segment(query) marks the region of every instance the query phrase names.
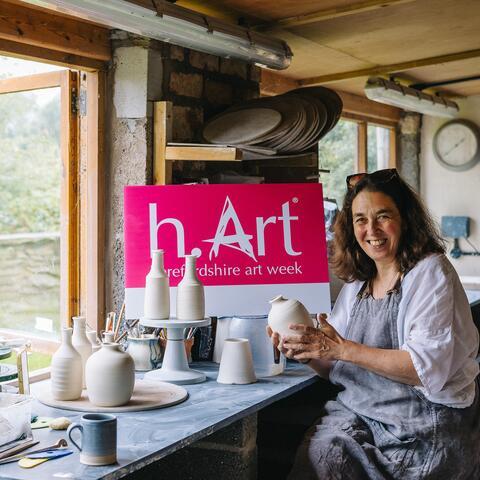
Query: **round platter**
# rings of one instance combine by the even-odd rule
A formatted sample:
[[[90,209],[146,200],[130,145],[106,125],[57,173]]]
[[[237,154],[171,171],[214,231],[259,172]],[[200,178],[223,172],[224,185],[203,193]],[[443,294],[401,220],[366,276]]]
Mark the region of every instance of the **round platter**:
[[[217,144],[230,144],[247,143],[270,132],[275,129],[282,119],[281,114],[274,109],[266,108],[250,108],[221,114],[209,121],[203,131],[204,138],[209,142]]]
[[[162,382],[136,379],[133,395],[129,402],[125,405],[117,407],[102,407],[93,405],[88,398],[86,390],[83,390],[80,398],[72,401],[66,401],[56,400],[51,396],[50,387],[50,382],[46,382],[42,385],[42,389],[34,392],[34,396],[42,403],[48,406],[68,410],[87,412],[115,412],[119,413],[123,412],[142,411],[163,408],[181,403],[188,398],[188,393],[186,389],[178,385]]]

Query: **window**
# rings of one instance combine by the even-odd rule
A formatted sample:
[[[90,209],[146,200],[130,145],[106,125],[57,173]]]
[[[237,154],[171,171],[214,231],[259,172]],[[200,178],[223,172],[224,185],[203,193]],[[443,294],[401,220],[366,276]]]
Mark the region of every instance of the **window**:
[[[21,337],[31,341],[34,352],[29,359],[30,371],[47,366],[58,341],[61,326],[69,325],[72,315],[85,314],[92,328],[97,328],[97,321],[103,317],[103,267],[102,254],[103,206],[100,183],[102,176],[101,150],[98,139],[102,121],[99,96],[102,92],[99,72],[84,73],[0,56],[0,260],[2,267],[0,278],[0,337]],[[78,97],[82,88],[86,100],[83,113],[78,112]],[[11,363],[14,359],[3,360]]]

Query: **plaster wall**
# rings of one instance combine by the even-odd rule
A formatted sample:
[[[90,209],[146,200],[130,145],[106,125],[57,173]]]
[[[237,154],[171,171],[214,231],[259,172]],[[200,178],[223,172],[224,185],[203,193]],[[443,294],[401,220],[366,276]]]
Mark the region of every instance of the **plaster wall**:
[[[435,132],[449,120],[424,115],[423,120],[421,138],[420,192],[430,211],[436,220],[440,222],[442,216],[470,216],[470,235],[469,239],[480,251],[480,163],[471,169],[463,172],[457,172],[448,170],[439,164],[435,158],[432,147],[432,143]],[[458,259],[449,258],[460,276],[480,276],[480,257],[464,256]],[[480,96],[475,96],[458,101],[460,108],[459,118],[469,119],[480,126]],[[472,247],[464,240],[460,240],[460,248],[465,251],[472,251]],[[449,240],[448,245],[448,251],[452,248],[453,242]]]

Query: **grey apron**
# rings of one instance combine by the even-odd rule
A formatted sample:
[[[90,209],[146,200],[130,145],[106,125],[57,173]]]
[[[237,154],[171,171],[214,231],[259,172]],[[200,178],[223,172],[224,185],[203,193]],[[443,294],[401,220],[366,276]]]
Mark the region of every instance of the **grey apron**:
[[[392,479],[413,480],[426,479],[445,480],[480,479],[480,417],[478,387],[473,405],[463,409],[451,408],[430,402],[414,387],[391,380],[350,363],[337,361],[330,374],[330,380],[343,389],[335,400],[326,403],[323,415],[309,431],[297,453],[295,465],[288,479],[336,479],[372,479],[377,480]],[[363,286],[352,308],[345,338],[373,347],[387,349],[398,349],[397,324],[398,309],[401,298],[401,281],[383,299],[374,299],[367,291],[367,283]]]

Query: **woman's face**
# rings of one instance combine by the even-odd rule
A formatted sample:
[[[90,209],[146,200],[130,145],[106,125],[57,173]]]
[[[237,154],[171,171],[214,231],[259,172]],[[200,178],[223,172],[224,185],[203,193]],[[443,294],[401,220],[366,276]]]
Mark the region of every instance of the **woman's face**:
[[[396,255],[400,241],[401,233],[401,221],[400,214],[392,198],[381,192],[371,192],[363,190],[354,199],[352,205],[352,213],[354,232],[357,241],[365,253],[377,264],[387,264],[396,261]]]

